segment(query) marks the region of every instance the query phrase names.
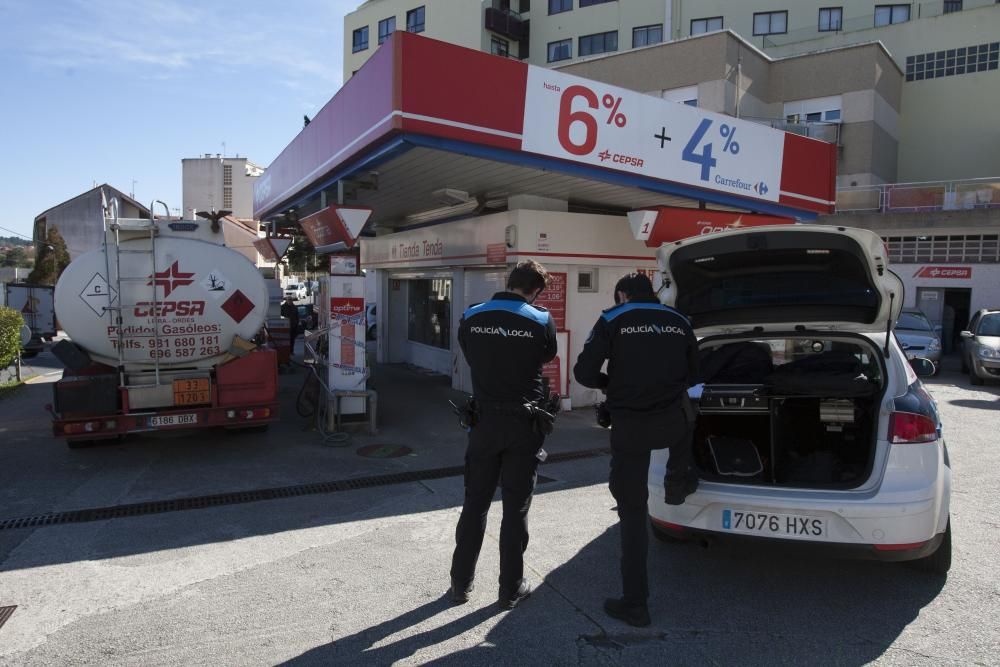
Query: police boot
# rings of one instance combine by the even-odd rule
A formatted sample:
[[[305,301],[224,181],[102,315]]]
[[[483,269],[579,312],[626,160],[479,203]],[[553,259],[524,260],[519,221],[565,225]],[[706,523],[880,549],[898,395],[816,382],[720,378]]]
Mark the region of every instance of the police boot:
[[[499,604],[502,609],[513,609],[517,604],[530,596],[532,592],[532,586],[526,579],[521,578],[516,589],[513,593],[506,594],[501,590],[499,597]]]
[[[622,599],[616,599],[610,598],[605,600],[604,605],[604,609],[607,614],[613,618],[623,621],[634,627],[645,627],[650,625],[651,621],[647,605],[629,605]]]
[[[463,604],[469,601],[470,596],[474,589],[474,583],[471,581],[464,585],[453,579],[448,594],[451,601],[456,604]]]

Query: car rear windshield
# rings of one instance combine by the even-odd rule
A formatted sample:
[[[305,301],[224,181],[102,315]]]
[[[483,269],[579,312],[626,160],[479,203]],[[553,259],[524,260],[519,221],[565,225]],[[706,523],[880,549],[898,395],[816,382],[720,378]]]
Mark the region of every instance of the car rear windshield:
[[[905,312],[901,314],[895,328],[902,330],[923,331],[932,331],[932,327],[926,317],[921,313],[911,313]]]
[[[677,309],[689,316],[695,328],[720,324],[747,324],[777,322],[794,322],[841,321],[871,323],[878,317],[882,299],[872,284],[866,267],[858,253],[857,244],[847,239],[834,239],[842,242],[841,248],[833,244],[821,248],[783,247],[776,243],[769,247],[717,248],[721,251],[708,256],[700,248],[680,249],[671,257],[671,268],[678,287]],[[803,240],[800,235],[792,241],[802,244]]]
[[[976,335],[981,336],[1000,336],[1000,313],[984,315],[977,330]]]

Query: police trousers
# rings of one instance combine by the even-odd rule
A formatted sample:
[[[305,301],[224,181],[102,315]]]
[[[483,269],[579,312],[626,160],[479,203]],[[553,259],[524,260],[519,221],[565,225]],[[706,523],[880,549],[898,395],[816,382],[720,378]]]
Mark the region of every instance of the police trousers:
[[[680,407],[663,412],[655,413],[613,412],[612,419],[609,488],[616,502],[620,522],[621,556],[620,565],[625,603],[631,606],[644,606],[649,596],[647,570],[648,532],[648,478],[651,449],[670,448],[667,476],[688,475],[692,459],[691,446],[692,428]]]
[[[529,416],[496,414],[485,409],[470,433],[465,460],[465,491],[463,507],[456,530],[456,547],[452,558],[451,579],[459,585],[466,585],[474,579],[476,565],[484,538],[488,512],[499,481],[503,510],[499,539],[500,559],[499,591],[502,597],[513,595],[523,575],[523,555],[529,540],[527,518],[537,477],[538,457],[544,438],[537,433]]]

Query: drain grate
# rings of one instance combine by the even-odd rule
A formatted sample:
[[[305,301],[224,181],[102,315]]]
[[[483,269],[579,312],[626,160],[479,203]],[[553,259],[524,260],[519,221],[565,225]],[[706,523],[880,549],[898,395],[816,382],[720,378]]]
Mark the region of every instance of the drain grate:
[[[7,622],[14,612],[18,606],[14,605],[12,606],[0,606],[0,629]]]
[[[211,495],[74,510],[7,519],[0,519],[0,531],[107,520],[162,513],[210,508],[223,506],[353,490],[461,476],[465,466],[451,466],[435,469],[385,474],[348,479],[272,488],[224,493]],[[546,464],[603,456],[609,453],[607,447],[589,450],[552,454],[547,457]]]

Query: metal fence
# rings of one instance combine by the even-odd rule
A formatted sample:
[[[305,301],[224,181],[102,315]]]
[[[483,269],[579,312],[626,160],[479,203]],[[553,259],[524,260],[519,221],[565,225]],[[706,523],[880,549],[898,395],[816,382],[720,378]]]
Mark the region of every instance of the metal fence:
[[[903,183],[841,188],[837,190],[836,207],[838,212],[906,212],[964,210],[983,208],[1000,208],[1000,177],[991,178],[914,183]]]

